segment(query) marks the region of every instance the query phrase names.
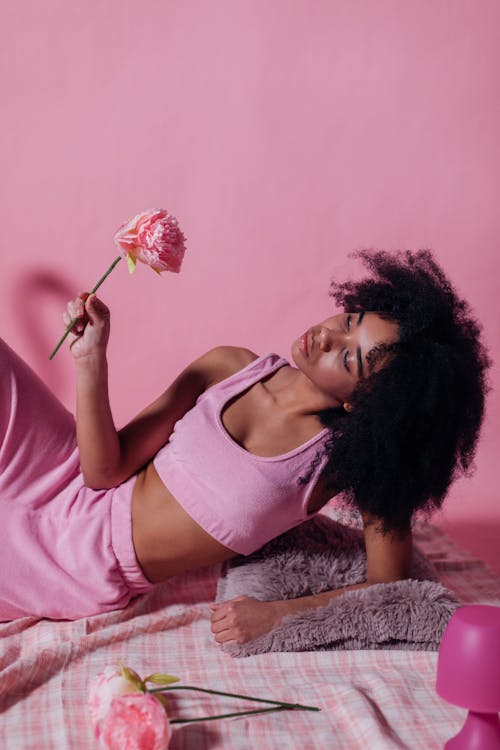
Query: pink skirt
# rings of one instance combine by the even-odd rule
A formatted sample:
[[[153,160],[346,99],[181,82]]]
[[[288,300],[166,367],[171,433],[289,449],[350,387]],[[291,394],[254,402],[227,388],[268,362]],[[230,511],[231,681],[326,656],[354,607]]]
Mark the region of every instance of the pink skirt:
[[[137,561],[132,541],[131,504],[135,475],[116,488],[105,490],[92,490],[85,486],[81,475],[74,418],[28,366],[0,338],[0,621],[9,621],[26,615],[56,619],[75,619],[125,607],[133,597],[150,590],[154,585],[146,579]]]

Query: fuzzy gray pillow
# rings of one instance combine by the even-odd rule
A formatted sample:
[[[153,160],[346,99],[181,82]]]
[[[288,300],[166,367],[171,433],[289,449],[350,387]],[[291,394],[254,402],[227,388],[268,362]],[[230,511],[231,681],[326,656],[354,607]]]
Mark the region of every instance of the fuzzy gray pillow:
[[[436,571],[423,554],[414,547],[412,577],[402,581],[373,585],[368,588],[345,593],[331,600],[327,606],[306,610],[285,617],[275,630],[245,644],[224,644],[223,650],[235,657],[246,656],[273,651],[296,651],[350,649],[384,649],[437,650],[447,622],[459,604],[455,596],[438,581]],[[269,542],[250,556],[238,556],[225,563],[218,583],[216,601],[221,602],[240,595],[247,595],[263,601],[297,598],[362,582],[366,579],[366,555],[362,530],[345,526],[325,516],[319,515]]]

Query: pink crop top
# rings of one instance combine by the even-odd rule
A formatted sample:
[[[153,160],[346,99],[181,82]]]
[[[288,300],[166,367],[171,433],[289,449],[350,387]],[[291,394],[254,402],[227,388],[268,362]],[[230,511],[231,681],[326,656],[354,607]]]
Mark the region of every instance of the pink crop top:
[[[327,459],[322,457],[307,484],[299,484],[298,479],[308,469],[328,436],[329,430],[325,428],[304,444],[285,454],[271,457],[260,457],[249,452],[233,440],[223,425],[221,415],[226,403],[268,375],[290,363],[276,354],[271,353],[257,358],[245,367],[202,393],[193,408],[177,422],[167,444],[160,449],[153,460],[157,472],[168,489],[193,520],[218,541],[238,553],[248,555],[275,537],[313,516],[307,512],[308,500]]]

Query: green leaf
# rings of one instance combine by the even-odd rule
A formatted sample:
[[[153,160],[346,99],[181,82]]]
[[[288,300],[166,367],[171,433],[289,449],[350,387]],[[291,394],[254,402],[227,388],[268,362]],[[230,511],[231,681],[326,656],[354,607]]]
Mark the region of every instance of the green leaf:
[[[135,687],[141,691],[141,692],[145,692],[145,685],[138,674],[133,670],[123,665],[120,660],[119,664],[123,677]]]
[[[177,682],[181,679],[180,678],[173,676],[165,674],[159,673],[154,674],[150,675],[144,679],[145,684],[148,682],[160,685],[166,685]]]
[[[127,261],[129,272],[132,273],[134,272],[136,265],[136,259],[131,254],[127,253]]]

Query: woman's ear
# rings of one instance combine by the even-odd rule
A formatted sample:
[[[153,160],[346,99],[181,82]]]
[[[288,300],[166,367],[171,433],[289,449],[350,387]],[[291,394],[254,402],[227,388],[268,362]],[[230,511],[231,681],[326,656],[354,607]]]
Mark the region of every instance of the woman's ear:
[[[353,408],[352,404],[348,402],[344,402],[343,405],[344,410],[347,412],[352,412]]]

